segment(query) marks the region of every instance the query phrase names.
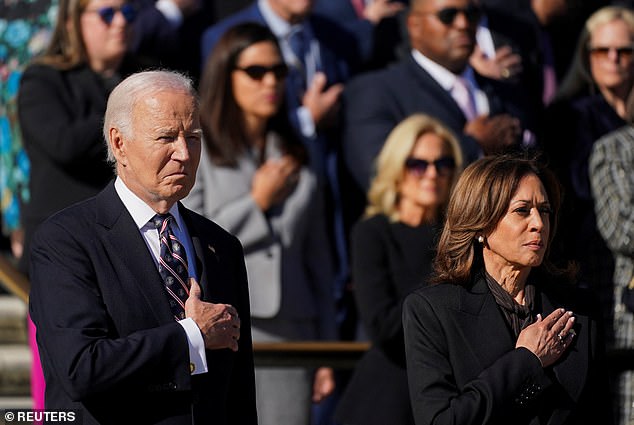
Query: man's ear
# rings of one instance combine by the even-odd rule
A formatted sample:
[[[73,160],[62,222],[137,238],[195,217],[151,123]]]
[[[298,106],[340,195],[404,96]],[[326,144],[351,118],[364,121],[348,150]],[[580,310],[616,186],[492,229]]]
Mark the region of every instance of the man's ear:
[[[125,166],[127,163],[127,158],[126,151],[127,145],[123,135],[121,131],[117,128],[109,128],[108,138],[109,138],[108,142],[113,154],[116,159],[118,164]]]

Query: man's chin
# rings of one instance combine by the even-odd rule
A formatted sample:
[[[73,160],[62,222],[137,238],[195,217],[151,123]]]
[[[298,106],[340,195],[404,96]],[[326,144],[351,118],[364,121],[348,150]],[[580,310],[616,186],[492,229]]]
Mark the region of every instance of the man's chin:
[[[176,201],[180,200],[186,197],[192,189],[193,185],[190,181],[177,181],[176,182],[172,182],[162,191],[166,198]]]

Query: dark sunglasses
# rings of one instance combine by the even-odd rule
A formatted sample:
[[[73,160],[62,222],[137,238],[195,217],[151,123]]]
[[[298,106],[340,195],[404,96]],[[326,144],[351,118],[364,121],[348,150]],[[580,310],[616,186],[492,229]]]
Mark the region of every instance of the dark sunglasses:
[[[604,59],[608,57],[611,51],[615,51],[618,59],[624,58],[629,59],[634,55],[634,46],[616,47],[607,47],[602,46],[598,47],[591,47],[588,49],[591,56],[598,58]]]
[[[478,23],[481,17],[482,13],[481,9],[474,5],[470,5],[465,8],[450,7],[439,10],[437,12],[429,13],[434,15],[445,25],[449,25],[453,24],[458,14],[461,13],[465,16],[466,19],[469,24],[474,24]]]
[[[445,176],[449,175],[455,168],[455,160],[451,157],[442,157],[436,160],[432,161],[410,157],[408,157],[405,162],[405,168],[418,176],[422,176],[430,165],[433,165],[438,175]]]
[[[263,79],[265,75],[272,72],[277,80],[283,79],[287,76],[288,72],[288,68],[286,64],[282,63],[278,63],[271,66],[257,65],[252,65],[245,67],[236,67],[235,69],[243,72],[247,74],[251,79],[259,81]]]
[[[110,25],[112,22],[116,13],[116,12],[120,11],[124,17],[127,23],[132,23],[136,18],[137,12],[134,6],[129,4],[125,4],[119,7],[108,6],[93,10],[85,10],[85,12],[90,13],[97,13],[105,24]]]

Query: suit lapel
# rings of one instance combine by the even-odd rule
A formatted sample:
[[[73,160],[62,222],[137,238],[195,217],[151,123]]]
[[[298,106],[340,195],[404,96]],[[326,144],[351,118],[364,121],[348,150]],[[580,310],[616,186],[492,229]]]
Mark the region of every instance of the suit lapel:
[[[159,322],[173,321],[162,280],[145,242],[132,218],[116,193],[113,182],[97,196],[97,223],[105,228],[105,242],[111,246],[111,252],[113,256],[117,256],[126,267],[132,277],[131,282],[138,286],[138,290],[143,296],[149,308]]]
[[[197,226],[191,212],[179,203],[179,210],[187,226],[192,242],[193,247],[196,254],[196,266],[199,273],[199,281],[202,291],[202,299],[209,302],[217,302],[223,298],[221,289],[224,285],[213,284],[212,278],[219,276],[221,254],[207,233]]]
[[[410,56],[406,63],[409,70],[414,76],[414,78],[423,89],[411,91],[414,93],[428,93],[428,95],[418,100],[418,102],[428,102],[431,98],[441,105],[447,112],[446,114],[438,114],[438,116],[442,116],[453,121],[445,123],[452,128],[462,128],[466,121],[464,114],[449,92],[444,89],[435,79],[416,62],[414,58]]]
[[[463,332],[464,339],[471,342],[468,346],[472,347],[473,353],[483,369],[489,366],[499,359],[500,355],[514,349],[515,342],[499,309],[483,278],[477,278],[470,290],[461,292],[460,306],[456,316],[459,327]],[[483,334],[483,329],[490,331]]]

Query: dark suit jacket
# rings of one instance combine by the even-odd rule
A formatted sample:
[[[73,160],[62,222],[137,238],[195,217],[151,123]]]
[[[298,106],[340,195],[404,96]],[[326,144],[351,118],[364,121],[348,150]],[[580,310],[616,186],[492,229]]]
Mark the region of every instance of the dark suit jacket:
[[[248,22],[254,22],[263,25],[267,25],[257,5],[255,1],[253,4],[235,13],[228,16],[209,27],[204,31],[201,37],[201,49],[200,53],[201,57],[201,65],[204,67],[208,58],[218,41],[228,29],[238,24]]]
[[[132,44],[132,49],[135,53],[155,58],[161,66],[179,70],[187,73],[197,84],[200,74],[201,67],[200,58],[200,49],[201,35],[205,29],[222,18],[243,8],[252,3],[254,0],[201,0],[201,8],[194,13],[184,16],[180,25],[174,26],[155,6],[157,0],[132,0],[140,10],[134,23],[134,38]]]
[[[598,231],[593,198],[590,188],[589,170],[589,157],[596,141],[603,136],[625,125],[626,121],[622,119],[600,94],[581,97],[573,100],[563,99],[555,102],[548,108],[545,149],[550,161],[550,165],[558,174],[566,194],[560,215],[567,218],[560,223],[552,251],[552,256],[561,262],[572,259],[580,264],[580,284],[604,292],[612,289],[612,277],[614,270],[614,261],[612,253]]]
[[[315,0],[313,9],[314,13],[331,19],[349,31],[357,39],[362,57],[364,70],[382,68],[395,61],[406,49],[407,41],[403,40],[402,22],[404,18],[404,13],[395,17],[385,18],[375,25],[371,21],[359,17],[353,5],[351,0]],[[400,3],[409,4],[408,0],[392,0]]]
[[[403,119],[414,113],[426,113],[440,120],[459,137],[467,162],[474,160],[479,150],[476,140],[462,133],[466,120],[461,109],[448,92],[441,87],[423,68],[419,66],[410,54],[398,63],[383,70],[367,73],[352,79],[345,87],[344,96],[343,152],[345,163],[352,176],[363,191],[367,191],[373,171],[373,163],[381,149],[389,132]],[[504,91],[501,85],[489,80],[479,79],[480,88],[488,95],[491,116],[505,111],[520,118],[524,115],[520,107],[501,95]]]
[[[255,393],[247,281],[242,249],[238,240],[212,222],[180,206],[180,210],[192,238],[204,301],[233,304],[241,317],[241,336],[237,353],[226,349],[205,352],[209,371],[199,375],[190,375],[188,344],[184,330],[172,317],[161,279],[150,252],[131,216],[110,184],[95,197],[62,211],[45,222],[35,235],[32,249],[30,312],[37,329],[38,344],[46,382],[46,409],[77,409],[82,412],[84,424],[118,424],[123,423],[148,424],[256,424]]]
[[[472,283],[467,286],[446,283],[419,289],[406,298],[403,308],[403,321],[405,336],[408,378],[416,425],[453,423],[470,424],[610,424],[611,417],[600,315],[596,301],[573,286],[561,285],[543,275],[534,277],[537,288],[535,311],[545,317],[556,308],[562,307],[573,311],[576,317],[575,330],[577,335],[563,357],[551,367],[543,368],[535,355],[525,348],[515,349],[515,338],[494,299],[482,274],[478,273]],[[531,423],[539,413],[540,418]]]
[[[134,29],[130,49],[136,54],[155,58],[164,67],[174,67],[178,65],[179,51],[180,46],[179,39],[179,28],[170,23],[163,13],[155,7],[156,0],[132,0],[133,4],[137,7],[138,12],[133,25]]]

